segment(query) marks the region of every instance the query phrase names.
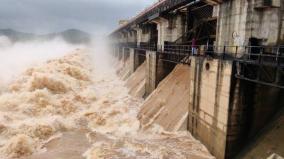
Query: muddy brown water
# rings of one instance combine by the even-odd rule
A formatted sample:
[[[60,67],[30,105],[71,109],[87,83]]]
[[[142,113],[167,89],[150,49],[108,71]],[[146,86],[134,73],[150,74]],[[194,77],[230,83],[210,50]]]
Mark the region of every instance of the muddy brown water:
[[[45,145],[46,151],[42,153],[38,153],[31,155],[33,156],[22,158],[23,159],[84,159],[84,158],[82,154],[92,145],[89,141],[86,136],[86,132],[82,131],[77,131],[73,132],[64,132],[61,137],[53,139]]]

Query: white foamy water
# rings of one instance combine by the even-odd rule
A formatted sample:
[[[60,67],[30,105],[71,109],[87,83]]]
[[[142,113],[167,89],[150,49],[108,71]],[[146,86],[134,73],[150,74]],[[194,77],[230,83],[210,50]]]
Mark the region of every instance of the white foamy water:
[[[35,41],[12,43],[10,41],[6,36],[0,36],[0,88],[6,85],[6,84],[19,76],[21,72],[22,72],[28,68],[42,63],[49,59],[61,57],[67,53],[77,48],[81,46],[74,46],[67,43],[60,39],[59,38],[51,41]]]
[[[89,140],[90,146],[79,155],[89,159],[110,158],[175,158],[179,159],[186,158],[213,158],[202,144],[193,138],[186,132],[178,132],[170,133],[157,126],[152,129],[145,131],[139,129],[140,125],[137,115],[144,100],[130,96],[122,81],[115,74],[115,68],[105,61],[103,60],[107,55],[102,53],[107,51],[99,47],[95,52],[87,55],[86,50],[77,50],[63,57],[48,61],[37,66],[28,69],[13,82],[9,86],[9,90],[5,91],[0,97],[0,158],[16,158],[33,156],[39,154],[44,154],[41,158],[51,156],[62,158],[62,156],[55,154],[49,150],[48,144],[57,138],[66,138],[65,132],[81,132],[85,133]],[[60,147],[59,144],[54,144],[53,147],[63,152],[68,148],[66,147]],[[78,142],[83,139],[74,137],[72,142]],[[112,65],[117,66],[113,60]],[[71,153],[68,158],[72,157]]]

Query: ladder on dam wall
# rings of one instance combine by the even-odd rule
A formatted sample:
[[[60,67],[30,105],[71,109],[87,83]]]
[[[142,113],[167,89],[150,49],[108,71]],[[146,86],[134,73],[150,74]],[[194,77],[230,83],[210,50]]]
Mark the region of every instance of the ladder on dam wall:
[[[134,48],[132,49],[141,50],[135,53],[139,54],[144,55],[141,51],[154,51],[158,54],[161,60],[177,64],[181,63],[190,65],[190,56],[201,56],[209,58],[216,59],[234,61],[236,69],[235,78],[252,82],[260,84],[279,88],[284,89],[284,46],[224,46],[202,45],[196,46],[197,52],[193,54],[191,45],[184,45],[168,44],[163,47],[148,43],[142,43],[138,45],[135,43],[130,44],[120,44],[119,47]]]

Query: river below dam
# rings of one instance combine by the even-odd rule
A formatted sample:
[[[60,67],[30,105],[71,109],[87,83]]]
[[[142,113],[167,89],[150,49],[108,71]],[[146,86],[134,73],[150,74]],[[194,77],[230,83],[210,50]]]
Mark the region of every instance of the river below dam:
[[[101,59],[101,57],[94,56],[90,51],[77,49],[63,57],[49,60],[42,64],[28,69],[11,82],[0,94],[0,158],[7,159],[13,158],[30,159],[48,159],[52,158],[57,159],[77,159],[81,158],[94,159],[131,159],[135,158],[142,159],[208,159],[214,158],[202,144],[191,136],[189,132],[171,132],[165,131],[162,127],[155,125],[146,130],[141,129],[140,122],[137,117],[144,99],[129,95],[129,91],[125,84],[116,74],[116,67],[117,61],[112,60],[110,63]]]

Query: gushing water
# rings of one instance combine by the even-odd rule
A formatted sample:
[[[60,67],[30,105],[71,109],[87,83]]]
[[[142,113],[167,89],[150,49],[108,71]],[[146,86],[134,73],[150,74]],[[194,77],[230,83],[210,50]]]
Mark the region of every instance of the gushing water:
[[[66,132],[78,132],[86,134],[90,146],[80,154],[88,159],[111,158],[212,158],[204,146],[198,141],[194,139],[186,132],[166,132],[160,126],[155,126],[151,129],[144,131],[140,129],[140,125],[137,115],[143,102],[141,98],[135,98],[129,95],[123,81],[119,80],[115,73],[115,70],[109,63],[103,60],[106,52],[102,47],[95,50],[77,50],[60,58],[50,60],[41,65],[32,67],[27,70],[9,85],[7,91],[3,92],[0,97],[0,158],[16,158],[33,156],[39,154],[43,154],[46,156],[52,156],[49,150],[48,144],[54,140],[66,137]],[[63,151],[68,148],[52,145],[57,149]],[[82,139],[74,137],[74,142],[80,142]],[[115,61],[112,61],[112,66],[116,66]]]

